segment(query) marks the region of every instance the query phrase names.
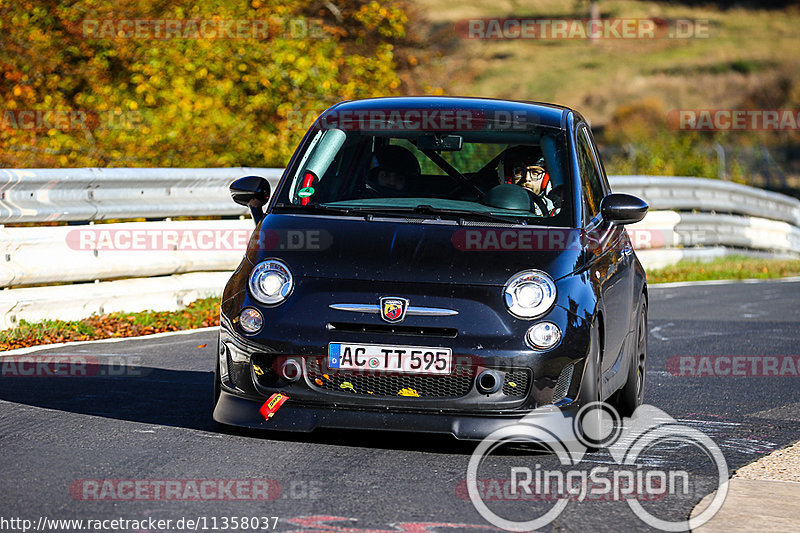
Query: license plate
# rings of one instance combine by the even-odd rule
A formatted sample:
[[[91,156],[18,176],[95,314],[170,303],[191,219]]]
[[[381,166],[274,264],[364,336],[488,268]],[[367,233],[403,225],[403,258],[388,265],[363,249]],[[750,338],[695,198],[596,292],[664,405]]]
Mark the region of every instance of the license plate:
[[[328,368],[334,370],[354,370],[366,372],[391,372],[425,374],[450,374],[452,366],[452,352],[451,348],[362,344],[340,343],[329,343]]]

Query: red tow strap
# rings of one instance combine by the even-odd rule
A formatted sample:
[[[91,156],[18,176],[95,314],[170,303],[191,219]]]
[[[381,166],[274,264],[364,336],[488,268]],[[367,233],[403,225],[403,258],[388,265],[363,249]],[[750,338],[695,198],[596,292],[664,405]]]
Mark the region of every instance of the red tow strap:
[[[316,179],[316,176],[311,172],[307,171],[301,184],[301,189],[311,187]],[[307,205],[311,198],[307,196],[300,199],[301,205]]]

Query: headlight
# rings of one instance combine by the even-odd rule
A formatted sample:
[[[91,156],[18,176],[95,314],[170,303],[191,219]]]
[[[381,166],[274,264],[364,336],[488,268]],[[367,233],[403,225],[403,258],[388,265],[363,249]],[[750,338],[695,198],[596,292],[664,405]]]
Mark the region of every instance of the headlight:
[[[504,299],[510,313],[519,318],[528,319],[533,319],[543,315],[550,310],[556,299],[556,288],[552,280],[546,273],[535,270],[528,270],[518,273],[508,280],[504,288]]]
[[[269,305],[276,305],[283,302],[289,295],[293,288],[293,279],[289,268],[282,261],[271,259],[259,263],[253,270],[249,279],[249,286],[252,296],[260,302]]]

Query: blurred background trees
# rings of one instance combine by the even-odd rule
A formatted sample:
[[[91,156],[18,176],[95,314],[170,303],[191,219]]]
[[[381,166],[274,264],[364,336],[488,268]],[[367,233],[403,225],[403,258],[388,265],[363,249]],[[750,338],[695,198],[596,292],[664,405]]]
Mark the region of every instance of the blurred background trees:
[[[800,6],[789,0],[694,1],[610,0],[391,0],[211,0],[200,3],[183,0],[0,0],[0,167],[153,166],[283,166],[315,116],[337,101],[373,96],[417,94],[452,94],[553,102],[576,108],[591,122],[610,173],[694,175],[729,179],[789,192],[800,191],[800,131],[678,131],[668,124],[667,115],[679,109],[800,109]],[[708,31],[685,38],[625,39],[466,39],[456,27],[473,18],[585,19],[590,16],[606,19],[654,18],[673,28],[680,20]],[[268,36],[256,38],[131,38],[106,32],[84,33],[86,21],[149,20],[268,21]],[[84,113],[86,127],[50,127],[46,120],[56,111]],[[44,112],[42,124],[29,129],[15,123],[26,110]]]
[[[0,132],[0,165],[8,167],[141,166],[283,166],[310,122],[309,121],[328,106],[341,100],[400,93],[401,81],[395,49],[408,41],[406,30],[408,19],[401,5],[385,0],[295,0],[288,2],[277,0],[146,1],[128,0],[17,0],[0,4],[0,97],[2,109]],[[133,38],[102,31],[104,21],[161,19],[239,21],[268,21],[267,38]],[[52,124],[56,111],[82,113],[86,126]],[[22,111],[41,110],[39,125]]]

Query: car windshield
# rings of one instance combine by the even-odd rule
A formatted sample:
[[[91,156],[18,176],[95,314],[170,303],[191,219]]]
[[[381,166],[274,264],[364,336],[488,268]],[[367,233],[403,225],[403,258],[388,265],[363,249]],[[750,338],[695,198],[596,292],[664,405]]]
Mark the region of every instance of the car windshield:
[[[570,225],[572,209],[566,139],[563,130],[532,125],[510,129],[495,129],[485,123],[480,130],[406,128],[388,120],[374,120],[366,124],[344,124],[319,119],[311,131],[297,156],[273,209],[346,215],[370,213],[389,216],[423,215],[438,218],[486,220],[565,227]]]

